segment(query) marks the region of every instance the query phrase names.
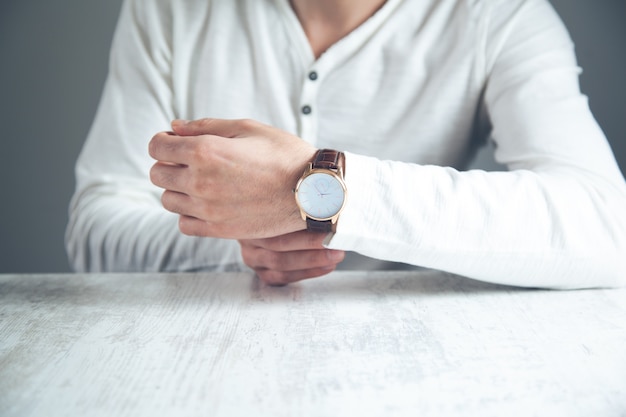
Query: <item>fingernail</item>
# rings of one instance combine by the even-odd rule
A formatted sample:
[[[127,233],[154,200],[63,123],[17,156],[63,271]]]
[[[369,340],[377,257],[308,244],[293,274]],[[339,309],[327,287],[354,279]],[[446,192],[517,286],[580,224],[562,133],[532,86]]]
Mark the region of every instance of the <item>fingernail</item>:
[[[189,120],[181,119],[176,119],[172,121],[172,126],[184,126],[188,124],[189,124]]]
[[[330,260],[335,261],[339,261],[343,260],[344,256],[344,251],[338,250],[329,250],[327,253],[328,256]]]

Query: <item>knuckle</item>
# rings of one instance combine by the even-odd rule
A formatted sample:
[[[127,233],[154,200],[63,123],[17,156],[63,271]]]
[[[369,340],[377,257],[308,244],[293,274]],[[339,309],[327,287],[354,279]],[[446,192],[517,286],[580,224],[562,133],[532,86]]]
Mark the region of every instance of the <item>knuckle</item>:
[[[198,120],[198,123],[202,126],[206,128],[210,126],[214,123],[214,119],[206,117]]]
[[[148,147],[149,155],[156,159],[158,159],[157,157],[161,142],[161,139],[163,135],[163,132],[159,132],[152,137],[148,145]]]
[[[214,152],[212,141],[208,140],[199,140],[192,146],[191,153],[191,160],[195,163],[202,166],[207,163],[210,159]]]
[[[255,127],[256,127],[257,123],[255,120],[248,118],[244,118],[239,120],[238,119],[238,123],[242,128],[247,129],[251,129]]]
[[[170,152],[177,149],[177,143],[170,141],[171,133],[169,132],[159,132],[152,137],[148,145],[148,151],[150,156],[154,159],[158,160],[163,157],[165,153]]]
[[[184,125],[188,131],[194,134],[202,133],[208,129],[212,123],[213,119],[205,117],[204,118],[200,118],[189,121]]]

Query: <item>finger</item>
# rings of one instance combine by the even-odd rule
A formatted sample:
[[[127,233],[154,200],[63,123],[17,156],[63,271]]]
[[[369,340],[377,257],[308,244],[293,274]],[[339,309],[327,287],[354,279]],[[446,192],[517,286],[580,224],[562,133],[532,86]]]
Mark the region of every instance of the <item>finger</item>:
[[[335,266],[328,266],[330,267],[316,268],[294,271],[283,271],[265,270],[261,269],[255,271],[260,280],[269,285],[278,286],[288,285],[288,284],[307,279],[314,278],[326,275],[335,270]]]
[[[173,191],[169,190],[165,190],[162,194],[161,198],[161,202],[164,208],[169,211],[178,214],[182,215],[187,216],[197,217],[199,213],[193,213],[193,207],[196,207],[192,198],[186,194]]]
[[[265,127],[265,125],[255,121],[247,119],[222,119],[204,118],[190,121],[179,119],[172,121],[171,125],[174,132],[180,136],[211,135],[219,136],[227,138],[232,138],[239,137],[257,129]]]
[[[237,234],[241,231],[237,230],[233,231],[233,227],[230,226],[219,221],[211,221],[203,220],[200,218],[188,215],[180,215],[178,225],[181,232],[186,235],[192,236],[207,237],[220,238],[237,239]]]
[[[153,165],[150,171],[150,179],[153,184],[161,188],[178,192],[185,192],[186,176],[188,170],[187,166],[161,162],[159,161]]]
[[[190,236],[213,237],[217,236],[212,236],[210,228],[207,222],[192,216],[181,214],[178,223],[180,231],[184,234]]]
[[[303,230],[274,237],[262,239],[255,239],[247,241],[248,244],[274,251],[282,252],[316,249],[324,249],[323,243],[327,235],[323,233],[314,233]]]
[[[233,238],[228,233],[238,232],[221,217],[219,212],[212,211],[203,204],[193,197],[183,193],[167,190],[163,192],[161,199],[163,207],[170,212],[180,215],[179,220],[179,228],[182,233],[187,235],[208,237]]]
[[[267,249],[241,243],[242,255],[244,262],[250,267],[254,269],[264,269],[287,272],[317,268],[333,267],[344,259],[345,252],[336,250],[324,249],[306,250],[283,252],[272,251]]]
[[[166,162],[184,165],[188,165],[194,155],[197,151],[194,141],[190,140],[192,138],[184,138],[172,132],[159,132],[150,140],[148,152],[151,157],[156,160]]]

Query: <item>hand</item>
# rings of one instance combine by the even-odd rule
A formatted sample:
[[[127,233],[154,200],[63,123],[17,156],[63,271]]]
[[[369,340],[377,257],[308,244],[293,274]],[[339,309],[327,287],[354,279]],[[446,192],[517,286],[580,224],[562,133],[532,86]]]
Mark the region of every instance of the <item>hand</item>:
[[[306,225],[300,216],[292,190],[308,162],[312,159],[316,149],[299,138],[281,130],[249,120],[203,119],[189,122],[177,120],[172,123],[173,132],[160,132],[150,140],[149,153],[156,161],[150,172],[152,182],[165,190],[162,196],[162,204],[167,210],[180,214],[179,227],[182,232],[189,235],[239,239],[262,238],[280,235],[304,229]]]
[[[332,272],[345,256],[343,251],[326,249],[321,245],[326,234],[304,231],[300,231],[267,239],[240,240],[242,255],[244,262],[255,271],[261,280],[271,285],[283,285],[308,278],[318,277]]]

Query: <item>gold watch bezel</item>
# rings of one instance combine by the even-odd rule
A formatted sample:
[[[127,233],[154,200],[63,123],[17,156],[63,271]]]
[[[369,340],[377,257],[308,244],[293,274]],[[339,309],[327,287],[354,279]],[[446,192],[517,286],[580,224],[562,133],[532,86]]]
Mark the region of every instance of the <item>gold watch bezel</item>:
[[[345,207],[347,199],[347,189],[343,175],[343,170],[339,166],[336,170],[324,168],[313,168],[311,162],[309,162],[303,174],[299,179],[294,189],[295,199],[301,215],[302,220],[306,221],[307,218],[317,221],[326,221],[330,220],[332,224],[336,224],[340,215]],[[310,215],[304,210],[300,202],[298,193],[301,183],[309,176],[314,174],[319,173],[332,176],[338,181],[341,186],[343,193],[343,199],[342,204],[337,213],[329,217],[321,218]]]

